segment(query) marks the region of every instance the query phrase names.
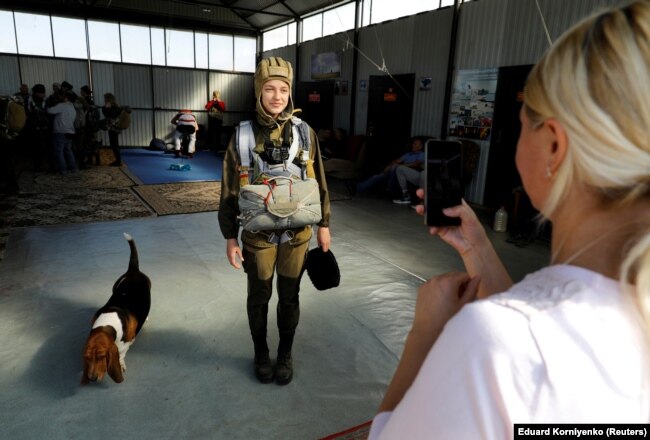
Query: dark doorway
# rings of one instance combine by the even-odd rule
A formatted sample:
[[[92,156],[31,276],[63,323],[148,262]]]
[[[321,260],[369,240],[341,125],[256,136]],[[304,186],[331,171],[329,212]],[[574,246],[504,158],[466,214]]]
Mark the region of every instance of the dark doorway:
[[[294,106],[302,110],[302,114],[297,116],[306,121],[317,133],[319,129],[333,129],[334,94],[334,81],[317,81],[315,82],[297,82]]]
[[[391,161],[407,151],[409,147],[408,142],[411,132],[415,74],[402,74],[390,76],[369,76],[367,130],[369,145],[372,149],[370,154],[365,157],[372,162],[368,164],[372,169],[377,170],[382,168]]]
[[[484,205],[496,209],[504,205],[510,214],[509,229],[514,237],[518,237],[522,240],[519,244],[525,244],[535,238],[550,239],[550,225],[546,225],[540,231],[537,219],[538,212],[532,205],[530,199],[523,189],[521,178],[516,168],[515,160],[516,148],[521,128],[519,113],[523,104],[523,92],[526,80],[533,66],[529,65],[499,67],[498,79],[495,102],[493,134],[488,161],[484,199]]]
[[[523,91],[526,79],[533,65],[523,65],[521,66],[511,66],[499,68],[497,87],[495,98],[494,122],[487,166],[484,200],[484,205],[493,208],[498,208],[511,202],[513,195],[513,190],[521,185],[521,179],[516,169],[515,160],[516,147],[521,127],[519,119],[519,112],[523,103]]]

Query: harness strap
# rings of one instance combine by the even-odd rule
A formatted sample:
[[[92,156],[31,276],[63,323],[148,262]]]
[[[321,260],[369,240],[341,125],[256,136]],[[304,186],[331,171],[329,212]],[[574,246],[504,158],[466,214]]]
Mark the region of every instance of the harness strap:
[[[277,233],[273,232],[270,233],[267,240],[270,243],[276,244],[277,245],[285,243],[289,241],[294,238],[295,235],[293,231],[288,230],[284,230],[279,236]]]
[[[251,156],[255,147],[255,138],[252,126],[252,121],[248,120],[249,121],[242,121],[236,128],[236,132],[237,146],[241,164],[239,176],[240,178],[240,187],[249,184],[252,177],[250,173]]]
[[[251,170],[257,168],[258,174],[267,174],[273,176],[283,176],[287,177],[298,176],[302,179],[315,178],[315,174],[309,152],[311,146],[309,128],[301,119],[293,116],[290,127],[285,126],[284,134],[285,142],[290,128],[291,128],[291,145],[289,151],[289,157],[283,164],[271,165],[266,162],[254,151],[256,146],[252,120],[242,121],[236,128],[237,149],[240,157],[241,166],[239,171],[240,181],[240,187],[253,183],[257,176]],[[300,148],[302,148],[302,157],[296,157]],[[300,165],[295,164],[294,158],[298,161]]]

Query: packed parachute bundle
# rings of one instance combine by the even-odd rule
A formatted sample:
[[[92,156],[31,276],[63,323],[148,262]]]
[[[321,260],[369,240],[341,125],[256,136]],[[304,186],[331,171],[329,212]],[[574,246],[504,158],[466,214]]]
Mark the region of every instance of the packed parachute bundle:
[[[25,125],[26,119],[26,113],[24,105],[19,98],[8,96],[0,96],[0,138],[11,140],[18,136],[19,133]]]

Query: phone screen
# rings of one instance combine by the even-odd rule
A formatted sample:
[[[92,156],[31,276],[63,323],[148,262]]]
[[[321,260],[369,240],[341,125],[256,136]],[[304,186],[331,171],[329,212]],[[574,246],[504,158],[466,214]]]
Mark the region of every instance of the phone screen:
[[[462,144],[458,141],[451,141],[429,140],[425,146],[426,159],[425,164],[425,224],[432,226],[460,225],[460,219],[445,216],[441,211],[445,208],[460,205],[463,196],[462,161]]]

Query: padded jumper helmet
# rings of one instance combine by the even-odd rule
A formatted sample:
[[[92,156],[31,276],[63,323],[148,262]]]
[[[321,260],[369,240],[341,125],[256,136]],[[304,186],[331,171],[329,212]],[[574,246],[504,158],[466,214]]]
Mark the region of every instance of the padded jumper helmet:
[[[294,107],[291,93],[291,89],[293,78],[293,69],[291,63],[279,57],[270,57],[260,61],[257,67],[254,77],[254,84],[256,100],[256,107],[258,114],[267,118],[269,117],[262,105],[261,100],[262,87],[267,81],[274,80],[281,80],[288,84],[289,88],[289,99],[285,112],[292,115]]]

